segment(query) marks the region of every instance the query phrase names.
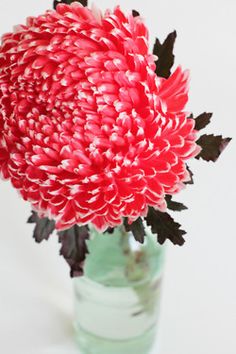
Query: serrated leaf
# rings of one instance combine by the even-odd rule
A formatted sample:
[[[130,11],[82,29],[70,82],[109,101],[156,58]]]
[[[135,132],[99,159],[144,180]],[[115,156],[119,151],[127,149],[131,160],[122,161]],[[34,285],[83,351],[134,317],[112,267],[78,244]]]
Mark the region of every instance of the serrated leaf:
[[[195,175],[193,173],[187,164],[186,167],[186,168],[190,175],[190,180],[186,182],[183,182],[187,185],[188,184],[192,184],[190,185],[194,184],[193,176]]]
[[[62,231],[58,232],[59,241],[62,245],[61,250],[60,248],[60,253],[65,259],[69,265],[71,269],[70,273],[72,277],[83,275],[83,265],[86,255],[88,252],[86,241],[89,239],[89,230],[87,226],[81,226],[75,225],[69,229]]]
[[[185,231],[180,229],[181,225],[180,224],[175,222],[173,218],[167,213],[161,212],[151,207],[149,207],[148,216],[147,214],[146,220],[148,225],[151,226],[152,232],[157,235],[158,243],[162,244],[168,239],[174,244],[179,246],[183,245],[185,241],[183,237],[183,235],[187,233]]]
[[[176,31],[170,33],[162,44],[160,42],[156,37],[156,41],[154,46],[153,53],[154,54],[158,56],[158,60],[156,62],[156,72],[157,76],[165,78],[169,78],[171,71],[172,65],[173,67],[175,57],[173,53],[174,46],[177,35]]]
[[[204,129],[211,121],[212,116],[213,114],[211,113],[207,113],[205,112],[203,113],[197,117],[195,119],[195,129],[199,131],[200,130]]]
[[[183,204],[179,202],[176,202],[172,200],[172,196],[170,195],[166,195],[167,208],[174,211],[181,211],[189,209]]]
[[[115,232],[114,231],[115,229],[111,227],[108,227],[106,231],[103,232],[103,234],[107,233],[111,234]]]
[[[133,17],[137,17],[141,15],[140,14],[138,11],[134,10],[132,10],[132,13]]]
[[[224,138],[221,136],[214,136],[213,134],[209,135],[205,134],[198,139],[197,143],[200,147],[201,145],[202,151],[196,156],[196,160],[201,158],[206,161],[211,161],[216,162],[219,157],[223,151],[227,146],[232,139],[230,138]]]
[[[84,7],[88,6],[88,1],[86,0],[54,0],[53,4],[53,8],[56,9],[57,5],[60,4],[64,3],[65,4],[70,4],[74,2],[80,2]]]
[[[41,219],[35,211],[32,211],[32,214],[27,221],[29,223],[34,223],[36,224],[34,230],[33,237],[38,244],[44,240],[48,240],[50,236],[53,232],[55,228],[55,222],[52,220],[50,220],[46,217]]]
[[[135,240],[141,243],[144,243],[145,234],[145,230],[142,219],[139,217],[138,219],[131,224],[128,224],[128,222],[127,218],[125,218],[124,223],[125,228],[127,232],[132,232],[133,236],[134,236]]]

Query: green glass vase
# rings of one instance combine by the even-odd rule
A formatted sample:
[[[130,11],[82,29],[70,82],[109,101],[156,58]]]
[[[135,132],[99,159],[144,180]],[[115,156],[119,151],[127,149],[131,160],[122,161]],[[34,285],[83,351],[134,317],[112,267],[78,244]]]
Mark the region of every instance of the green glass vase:
[[[99,234],[91,227],[88,245],[89,253],[86,259],[84,277],[74,278],[75,308],[75,322],[76,338],[81,354],[125,354],[129,353],[142,354],[150,353],[157,334],[157,326],[159,314],[161,287],[165,250],[163,246],[158,245],[154,237],[148,229],[146,231],[148,235],[143,245],[135,241],[132,235],[126,232],[123,227],[119,227],[112,233]]]

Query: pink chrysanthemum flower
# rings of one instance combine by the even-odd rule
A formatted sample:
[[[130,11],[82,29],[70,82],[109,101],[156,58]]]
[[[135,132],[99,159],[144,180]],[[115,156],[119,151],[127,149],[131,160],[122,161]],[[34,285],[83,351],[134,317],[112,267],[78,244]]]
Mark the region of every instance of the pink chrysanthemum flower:
[[[197,155],[200,149],[196,143],[197,136],[194,127],[194,120],[187,118],[187,113],[183,111],[188,99],[188,74],[179,68],[166,80],[155,75],[155,57],[148,51],[148,31],[140,17],[127,16],[117,7],[113,12],[107,11],[104,16],[98,11],[88,9],[77,3],[70,5],[58,5],[57,11],[47,11],[44,15],[28,18],[26,25],[16,27],[14,33],[4,34],[0,51],[0,170],[3,178],[9,179],[25,200],[29,201],[40,214],[56,220],[58,229],[68,228],[73,225],[92,223],[100,230],[122,224],[122,217],[128,217],[130,222],[147,214],[148,206],[152,206],[162,211],[166,210],[165,195],[179,192],[190,177],[186,167],[186,160]]]

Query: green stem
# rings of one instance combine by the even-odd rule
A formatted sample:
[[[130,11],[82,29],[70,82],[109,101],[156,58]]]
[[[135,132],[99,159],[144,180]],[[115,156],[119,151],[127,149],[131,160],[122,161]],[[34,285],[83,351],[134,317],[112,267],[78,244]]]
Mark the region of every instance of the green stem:
[[[125,229],[123,225],[120,227],[121,235],[121,247],[123,251],[123,252],[127,257],[132,253],[130,245],[130,235]]]

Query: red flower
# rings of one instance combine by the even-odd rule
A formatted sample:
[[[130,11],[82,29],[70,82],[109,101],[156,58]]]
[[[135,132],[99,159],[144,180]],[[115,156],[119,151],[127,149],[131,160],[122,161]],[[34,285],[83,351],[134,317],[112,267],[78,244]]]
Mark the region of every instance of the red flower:
[[[165,195],[177,193],[189,178],[185,161],[199,153],[193,121],[183,110],[187,100],[188,74],[179,67],[169,79],[158,78],[155,73],[155,57],[148,52],[148,31],[140,17],[127,16],[117,7],[113,12],[107,11],[104,16],[77,3],[70,5],[59,5],[56,11],[48,11],[42,16],[29,18],[26,25],[16,27],[15,32],[4,35],[0,50],[0,168],[3,178],[10,179],[14,187],[19,190],[24,199],[30,201],[35,210],[57,220],[57,229],[68,228],[76,223],[83,224],[91,222],[100,230],[119,225],[126,216],[131,221],[146,214],[149,205],[164,211],[166,207]]]

